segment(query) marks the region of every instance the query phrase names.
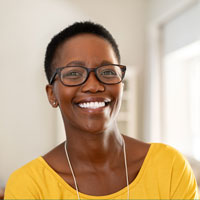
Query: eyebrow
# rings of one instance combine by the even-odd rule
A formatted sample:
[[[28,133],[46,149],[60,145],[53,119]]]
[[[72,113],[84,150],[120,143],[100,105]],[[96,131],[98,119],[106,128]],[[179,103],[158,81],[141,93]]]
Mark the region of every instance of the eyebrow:
[[[115,64],[106,60],[103,60],[101,63],[101,65],[111,64]]]
[[[86,65],[85,62],[76,60],[74,61],[73,61],[67,64],[67,66],[73,65],[77,65],[84,66]],[[115,64],[111,62],[106,60],[103,60],[99,65],[99,66],[104,65],[111,64]]]
[[[67,66],[74,65],[79,65],[84,66],[86,64],[82,61],[74,60],[76,61],[73,61],[67,64]]]

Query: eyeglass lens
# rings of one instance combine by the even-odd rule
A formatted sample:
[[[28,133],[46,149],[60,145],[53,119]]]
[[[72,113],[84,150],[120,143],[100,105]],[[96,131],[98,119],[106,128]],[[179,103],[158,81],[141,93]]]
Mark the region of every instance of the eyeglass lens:
[[[88,72],[86,68],[75,66],[68,67],[70,66],[67,67],[62,69],[60,73],[60,77],[62,82],[66,85],[78,85],[82,83],[86,80],[88,76]],[[102,82],[106,84],[115,84],[121,82],[123,75],[121,68],[119,66],[111,65],[105,65],[107,66],[102,66],[98,68],[96,68],[96,74],[98,79]]]

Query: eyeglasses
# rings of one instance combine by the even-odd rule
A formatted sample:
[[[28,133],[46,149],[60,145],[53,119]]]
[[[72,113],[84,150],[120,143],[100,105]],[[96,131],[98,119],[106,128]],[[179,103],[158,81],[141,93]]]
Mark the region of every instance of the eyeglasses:
[[[62,84],[66,86],[77,86],[85,83],[87,80],[89,76],[90,72],[94,72],[97,79],[100,83],[111,85],[120,83],[123,79],[125,74],[126,68],[127,67],[123,65],[113,64],[106,64],[108,65],[103,65],[96,68],[88,68],[81,66],[68,66],[57,68],[55,72],[52,76],[50,80],[50,86],[53,83],[57,74]]]

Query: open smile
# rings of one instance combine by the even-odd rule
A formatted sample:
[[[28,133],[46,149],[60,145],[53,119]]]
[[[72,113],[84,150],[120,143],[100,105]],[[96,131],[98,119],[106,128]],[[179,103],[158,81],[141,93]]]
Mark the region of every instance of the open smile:
[[[89,102],[85,103],[82,103],[78,104],[79,107],[84,108],[95,109],[99,108],[104,107],[106,106],[106,102]]]
[[[84,99],[77,103],[75,104],[79,107],[85,109],[91,109],[93,110],[106,107],[111,101],[110,99],[96,98],[91,98],[87,99]]]

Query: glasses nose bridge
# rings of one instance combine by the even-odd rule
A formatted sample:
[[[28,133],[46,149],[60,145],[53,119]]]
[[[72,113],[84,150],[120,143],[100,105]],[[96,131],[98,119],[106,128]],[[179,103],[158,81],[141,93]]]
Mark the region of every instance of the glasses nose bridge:
[[[88,79],[90,75],[91,72],[94,72],[94,74],[97,80],[98,80],[97,74],[96,73],[96,69],[98,68],[87,68],[87,74],[88,72],[87,79]]]
[[[96,72],[96,68],[87,68],[88,74],[89,76],[90,72]]]
[[[99,91],[104,91],[105,89],[101,82],[97,76],[96,70],[98,69],[96,68],[87,68],[87,77],[82,87],[82,91],[87,92],[91,92],[93,93]],[[90,76],[90,73],[93,72],[95,73]]]

